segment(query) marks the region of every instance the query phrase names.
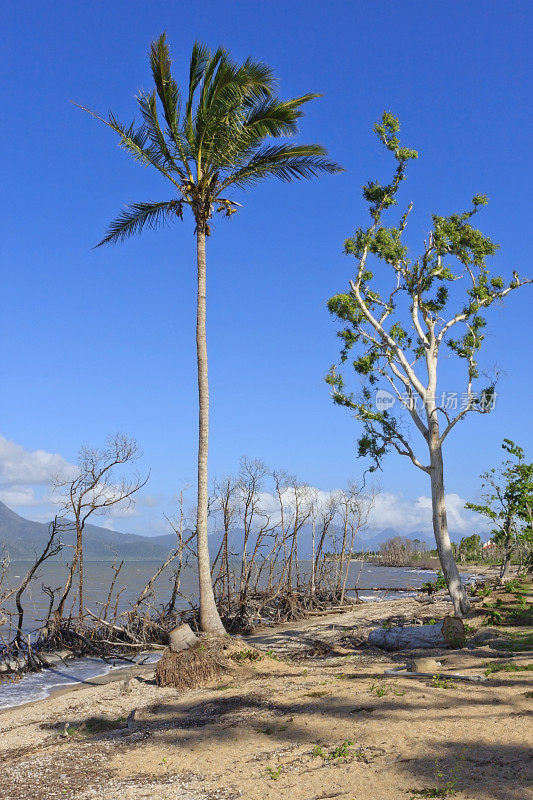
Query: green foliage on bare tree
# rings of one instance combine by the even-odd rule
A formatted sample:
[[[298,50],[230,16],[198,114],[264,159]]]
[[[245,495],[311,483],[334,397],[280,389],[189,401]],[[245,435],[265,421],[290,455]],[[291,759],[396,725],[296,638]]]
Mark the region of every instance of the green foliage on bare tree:
[[[333,401],[348,408],[364,426],[359,442],[359,455],[372,457],[375,469],[391,447],[431,477],[434,534],[440,559],[457,616],[469,610],[469,601],[457,569],[449,537],[444,490],[443,443],[455,426],[471,412],[488,413],[493,406],[495,386],[492,380],[487,387],[477,388],[478,371],[477,354],[483,342],[484,310],[530,280],[522,280],[515,271],[510,282],[499,276],[491,277],[485,261],[497,251],[497,245],[471,225],[473,218],[488,201],[484,195],[475,195],[469,210],[444,216],[433,214],[431,228],[420,254],[410,255],[403,239],[412,203],[395,224],[385,225],[384,214],[394,206],[410,160],[419,157],[416,151],[400,145],[398,119],[386,112],[374,129],[380,140],[397,162],[391,183],[368,182],[362,192],[369,205],[370,225],[359,228],[345,243],[345,252],[355,258],[355,273],[348,292],[335,295],[328,303],[330,312],[344,325],[339,334],[342,341],[341,364],[350,361],[363,386],[359,396],[347,390],[341,372],[333,366],[327,378],[333,390]],[[462,369],[464,385],[462,406],[455,409],[445,402],[438,380],[438,366],[444,345]],[[393,403],[406,410],[426,449],[426,457],[418,456],[405,421],[390,408],[376,407],[372,388],[385,381]]]

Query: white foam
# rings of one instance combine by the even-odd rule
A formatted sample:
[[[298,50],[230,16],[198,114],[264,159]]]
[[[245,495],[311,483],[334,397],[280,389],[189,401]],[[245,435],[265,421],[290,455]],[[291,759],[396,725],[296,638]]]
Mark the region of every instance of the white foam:
[[[8,680],[0,682],[0,709],[18,706],[30,702],[46,698],[55,688],[82,683],[95,677],[105,675],[113,670],[129,666],[131,662],[118,659],[114,659],[112,664],[107,664],[100,659],[86,657],[69,660],[63,664],[35,673],[26,674],[20,680],[13,682]],[[135,660],[144,663],[155,663],[160,657],[160,653],[151,653],[143,656],[138,656]]]

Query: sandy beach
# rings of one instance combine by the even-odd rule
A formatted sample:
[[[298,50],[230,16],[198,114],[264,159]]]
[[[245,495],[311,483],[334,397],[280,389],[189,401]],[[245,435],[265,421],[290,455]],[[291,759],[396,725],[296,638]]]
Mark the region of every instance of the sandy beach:
[[[327,615],[259,632],[247,639],[242,648],[257,648],[267,654],[258,661],[237,661],[222,679],[200,689],[182,692],[155,686],[153,666],[131,668],[58,691],[46,699],[0,713],[3,800],[121,799],[204,800],[223,798],[314,800],[396,800],[421,796],[456,797],[460,800],[524,800],[531,796],[531,717],[533,678],[532,672],[498,672],[482,683],[454,681],[453,686],[436,686],[431,678],[386,677],[383,670],[405,664],[405,655],[377,652],[363,645],[369,630],[379,620],[445,615],[450,604],[440,601],[426,608],[407,598],[399,601],[361,604],[344,613]],[[484,666],[502,654],[479,641],[476,647],[431,652],[442,663],[442,673],[482,674]],[[451,794],[419,794],[446,785]],[[527,653],[511,658],[515,664],[528,664]]]

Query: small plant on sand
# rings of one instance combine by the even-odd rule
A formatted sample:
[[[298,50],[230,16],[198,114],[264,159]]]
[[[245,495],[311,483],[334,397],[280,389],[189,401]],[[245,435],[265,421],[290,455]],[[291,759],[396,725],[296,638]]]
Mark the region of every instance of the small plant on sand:
[[[320,757],[326,761],[338,763],[354,760],[366,760],[363,750],[352,750],[354,743],[351,739],[345,739],[341,744],[328,751],[322,746],[318,745],[313,749],[312,754],[313,757]]]
[[[502,617],[501,612],[495,608],[486,610],[486,617],[482,625],[489,626],[496,626],[501,625],[502,621]]]
[[[352,755],[351,746],[354,744],[352,740],[346,739],[338,746],[331,751],[328,756],[328,760],[332,760],[345,761]]]
[[[515,597],[516,603],[520,609],[527,609],[528,605],[527,599],[525,595],[519,592],[513,592],[513,596]]]
[[[421,789],[410,789],[411,796],[408,800],[415,800],[420,797],[425,798],[441,798],[441,800],[445,800],[456,795],[457,791],[456,787],[457,779],[453,773],[456,770],[452,769],[452,777],[444,781],[445,774],[436,761],[435,768],[435,775],[438,785]]]
[[[497,672],[512,672],[533,671],[533,663],[526,664],[524,665],[520,665],[508,662],[502,663],[493,663],[489,664],[485,670],[484,674],[487,676]]]
[[[266,771],[269,776],[271,780],[277,781],[279,778],[282,771],[282,767],[283,766],[279,765],[276,770],[270,767],[267,767]]]
[[[509,650],[518,652],[523,651],[528,651],[533,650],[533,632],[508,632],[507,635],[509,637],[507,641],[499,642],[495,643],[495,647],[499,649]]]
[[[450,689],[457,689],[457,684],[453,680],[441,677],[439,674],[435,674],[432,679],[431,686],[435,688]]]
[[[436,581],[426,581],[421,587],[421,591],[425,591],[429,595],[433,594],[441,590],[447,589],[447,585],[443,575],[441,571],[437,571]]]
[[[241,651],[235,652],[230,655],[230,659],[239,663],[250,662],[254,662],[261,661],[265,656],[257,650],[247,649]]]
[[[393,694],[396,696],[403,696],[405,693],[392,684],[387,685],[384,683],[372,682],[369,687],[369,692],[373,694],[378,697],[382,697],[388,694]]]
[[[455,783],[455,779],[452,779],[444,785],[439,787],[430,787],[419,790],[413,789],[410,790],[411,794],[410,800],[415,800],[420,797],[425,798],[440,798],[443,800],[452,797],[456,794]]]
[[[507,593],[513,593],[526,591],[527,588],[524,582],[519,578],[515,578],[510,580],[505,584],[504,591]]]
[[[277,661],[281,661],[283,659],[281,659],[275,654],[273,650],[269,649],[264,653],[264,657]]]

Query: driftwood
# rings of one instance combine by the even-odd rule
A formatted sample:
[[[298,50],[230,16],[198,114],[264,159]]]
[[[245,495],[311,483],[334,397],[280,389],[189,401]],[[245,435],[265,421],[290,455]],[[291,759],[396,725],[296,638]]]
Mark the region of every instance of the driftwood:
[[[428,677],[432,678],[437,676],[440,678],[448,680],[458,680],[474,682],[484,682],[489,679],[483,675],[467,675],[454,673],[430,672],[428,673],[424,672],[412,671],[405,668],[397,668],[395,669],[388,669],[384,671],[384,674],[389,676],[404,677]]]
[[[464,636],[464,625],[460,619],[446,616],[443,621],[432,625],[414,626],[409,626],[375,629],[371,631],[368,637],[368,643],[387,651],[394,651],[407,649],[457,647],[462,643]]]

